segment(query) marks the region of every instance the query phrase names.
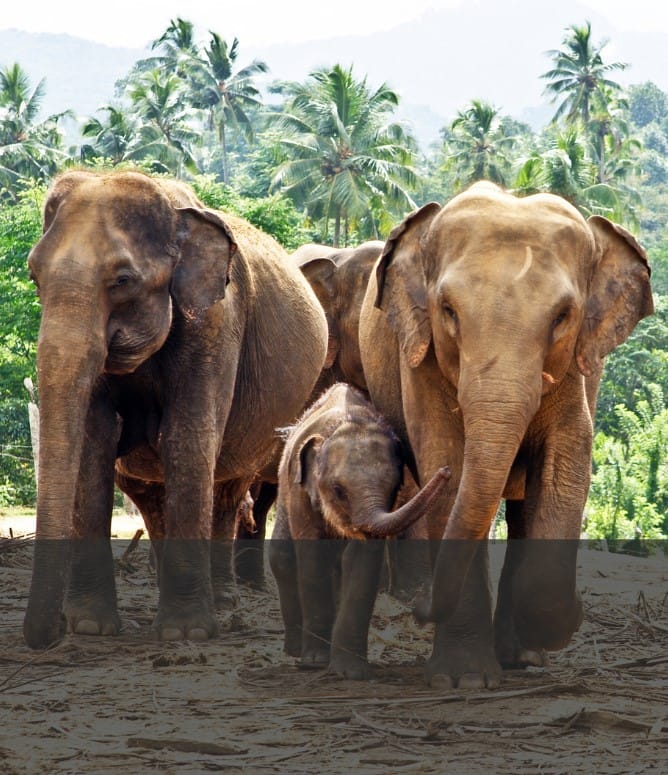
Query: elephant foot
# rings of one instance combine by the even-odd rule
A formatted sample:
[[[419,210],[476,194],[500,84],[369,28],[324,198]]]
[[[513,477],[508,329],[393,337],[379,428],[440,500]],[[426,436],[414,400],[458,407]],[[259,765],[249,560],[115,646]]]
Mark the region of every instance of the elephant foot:
[[[347,652],[337,650],[332,652],[328,669],[328,673],[350,680],[368,680],[371,675],[371,668],[366,658]]]
[[[323,643],[321,644],[315,644],[307,646],[301,649],[301,657],[298,663],[298,667],[302,669],[323,669],[328,667],[330,660],[330,651],[329,644]]]
[[[513,631],[501,630],[497,627],[495,639],[495,649],[496,657],[503,669],[523,669],[529,667],[546,667],[550,664],[547,652],[543,649],[529,649],[522,646]]]
[[[428,685],[434,688],[447,690],[456,688],[465,689],[489,689],[498,688],[501,682],[501,667],[494,654],[490,640],[446,637],[438,632],[444,625],[438,625],[433,652],[427,663],[425,670],[425,678]]]
[[[62,641],[66,634],[67,630],[67,624],[65,616],[57,611],[55,616],[51,615],[38,615],[29,607],[26,613],[23,626],[23,632],[25,641],[29,648],[34,649],[47,649]]]
[[[284,650],[287,655],[293,657],[300,657],[302,652],[302,632],[301,627],[286,628],[284,640]]]
[[[247,540],[238,543],[242,544],[236,549],[235,560],[235,572],[237,581],[254,589],[262,590],[266,588],[265,581],[264,552],[263,541],[253,541]]]
[[[218,625],[213,614],[206,610],[194,611],[190,607],[185,615],[182,608],[178,611],[159,611],[152,625],[152,630],[160,641],[178,641],[182,640],[205,641],[217,635],[219,630]]]
[[[227,612],[235,610],[239,607],[240,599],[236,588],[228,589],[214,591],[214,601],[215,609],[220,612]]]
[[[65,614],[68,632],[79,635],[102,636],[116,636],[120,633],[121,623],[115,604],[104,601],[85,602],[74,600],[68,600],[65,609]]]

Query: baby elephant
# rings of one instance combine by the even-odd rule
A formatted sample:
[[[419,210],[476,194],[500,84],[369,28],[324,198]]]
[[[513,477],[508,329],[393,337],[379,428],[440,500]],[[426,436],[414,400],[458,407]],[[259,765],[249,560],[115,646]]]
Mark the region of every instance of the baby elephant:
[[[368,675],[367,648],[369,624],[377,592],[385,543],[379,539],[397,535],[422,517],[443,491],[451,473],[441,468],[423,488],[397,511],[390,511],[402,482],[404,461],[399,440],[387,423],[358,390],[339,382],[323,394],[288,432],[278,475],[277,517],[269,552],[271,567],[277,581],[285,630],[285,650],[289,655],[300,657],[302,667],[329,667],[329,671],[360,680]]]

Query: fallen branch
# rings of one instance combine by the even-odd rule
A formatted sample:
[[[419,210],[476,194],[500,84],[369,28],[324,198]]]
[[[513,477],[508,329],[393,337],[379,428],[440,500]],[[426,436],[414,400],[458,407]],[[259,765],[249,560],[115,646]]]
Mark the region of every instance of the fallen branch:
[[[247,753],[248,749],[244,749],[230,745],[212,743],[205,741],[195,741],[183,739],[172,739],[166,738],[158,739],[138,737],[132,737],[127,739],[127,746],[131,748],[144,748],[152,750],[158,750],[167,749],[187,753],[194,753],[206,755],[221,756],[237,755]]]

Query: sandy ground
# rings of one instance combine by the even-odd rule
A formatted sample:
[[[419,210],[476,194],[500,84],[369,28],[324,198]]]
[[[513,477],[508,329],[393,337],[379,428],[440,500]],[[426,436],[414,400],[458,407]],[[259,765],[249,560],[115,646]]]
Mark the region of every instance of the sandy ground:
[[[123,633],[116,638],[71,637],[48,652],[31,652],[22,642],[21,627],[32,563],[29,541],[0,542],[0,773],[203,773],[214,770],[235,773],[347,773],[383,775],[406,773],[621,774],[668,773],[668,558],[661,550],[646,558],[583,549],[580,553],[579,581],[587,616],[573,643],[553,657],[550,668],[506,672],[500,690],[434,690],[424,685],[421,668],[430,651],[431,629],[418,627],[405,607],[382,592],[378,599],[371,634],[371,657],[376,672],[369,682],[344,681],[320,672],[301,672],[282,652],[282,627],[272,578],[263,592],[242,588],[240,609],[220,616],[221,636],[209,643],[164,644],[150,640],[149,629],[158,596],[148,564],[148,541],[142,541],[118,572],[119,604],[123,621]],[[120,558],[129,541],[114,541],[114,553]]]

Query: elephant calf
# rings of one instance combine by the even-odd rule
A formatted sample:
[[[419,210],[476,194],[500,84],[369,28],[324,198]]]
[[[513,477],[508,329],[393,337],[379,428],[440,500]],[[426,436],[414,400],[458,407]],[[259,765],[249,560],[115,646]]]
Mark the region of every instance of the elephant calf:
[[[421,491],[399,509],[390,511],[402,482],[404,460],[401,445],[389,425],[356,389],[339,382],[323,394],[288,432],[278,474],[277,520],[268,556],[278,584],[285,629],[285,651],[292,656],[300,656],[302,666],[324,667],[350,678],[365,678],[368,672],[367,653],[368,629],[378,586],[384,543],[376,539],[394,536],[421,518],[442,492],[450,474],[447,468],[439,469]]]

